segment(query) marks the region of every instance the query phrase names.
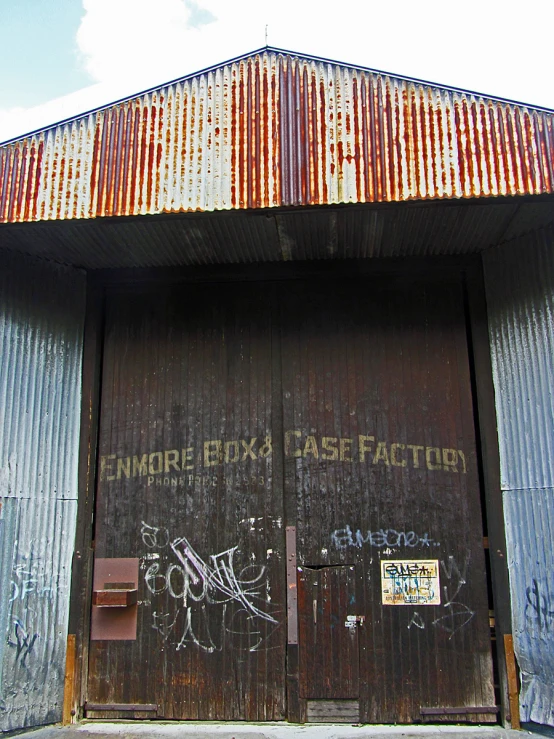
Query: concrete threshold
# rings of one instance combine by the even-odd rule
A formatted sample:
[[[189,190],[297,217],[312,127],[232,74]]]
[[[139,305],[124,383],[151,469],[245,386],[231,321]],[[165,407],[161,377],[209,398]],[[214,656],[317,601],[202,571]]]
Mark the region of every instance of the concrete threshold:
[[[329,724],[249,723],[199,722],[182,721],[178,722],[151,721],[131,722],[122,720],[106,721],[95,720],[64,727],[60,725],[43,727],[17,734],[18,738],[39,739],[367,739],[424,739],[428,738],[457,739],[519,739],[536,736],[526,731],[517,731],[494,725],[363,725]]]

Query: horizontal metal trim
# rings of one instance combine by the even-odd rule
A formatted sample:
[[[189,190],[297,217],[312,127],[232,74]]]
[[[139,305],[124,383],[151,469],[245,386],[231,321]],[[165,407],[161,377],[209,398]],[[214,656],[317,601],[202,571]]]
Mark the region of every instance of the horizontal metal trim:
[[[431,708],[423,707],[419,710],[421,715],[443,715],[466,714],[495,714],[499,712],[500,708],[497,706],[471,706],[467,707],[435,707]]]
[[[148,712],[158,712],[158,704],[102,704],[85,702],[85,711],[119,711],[126,712],[124,711],[133,712],[137,711]]]

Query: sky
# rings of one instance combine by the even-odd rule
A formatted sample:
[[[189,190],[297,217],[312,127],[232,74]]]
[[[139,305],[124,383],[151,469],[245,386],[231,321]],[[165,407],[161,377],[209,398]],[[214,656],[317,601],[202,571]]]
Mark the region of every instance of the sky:
[[[0,142],[16,137],[249,52],[266,45],[330,59],[554,109],[554,0],[407,0],[272,0],[37,0],[0,0]]]

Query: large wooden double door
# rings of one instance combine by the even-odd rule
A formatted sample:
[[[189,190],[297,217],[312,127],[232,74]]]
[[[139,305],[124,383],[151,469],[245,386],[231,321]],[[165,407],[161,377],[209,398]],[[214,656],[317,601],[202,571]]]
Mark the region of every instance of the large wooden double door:
[[[259,721],[325,715],[326,704],[353,706],[362,722],[408,722],[420,720],[424,709],[487,707],[494,703],[477,460],[462,285],[456,280],[440,283],[357,281],[234,283],[109,290],[106,299],[96,517],[94,595],[87,701],[88,715]],[[470,712],[454,718],[481,721],[488,716]]]

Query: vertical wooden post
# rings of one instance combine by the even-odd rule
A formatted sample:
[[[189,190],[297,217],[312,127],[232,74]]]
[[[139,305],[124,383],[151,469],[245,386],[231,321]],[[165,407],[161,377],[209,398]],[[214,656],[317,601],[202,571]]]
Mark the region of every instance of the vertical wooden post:
[[[80,446],[78,478],[79,494],[74,555],[73,555],[69,621],[69,634],[74,636],[74,669],[71,714],[75,721],[82,718],[86,692],[92,587],[93,551],[93,527],[96,480],[96,463],[100,393],[103,328],[103,288],[88,274],[87,279],[87,304],[84,336]]]
[[[504,635],[512,633],[510,595],[507,561],[507,550],[504,523],[504,514],[500,476],[500,465],[495,404],[485,292],[481,258],[477,262],[467,267],[466,274],[467,306],[469,322],[469,346],[475,386],[478,441],[481,452],[482,474],[487,522],[493,600],[495,617],[496,651],[500,688],[501,715],[502,723],[506,722],[510,707]]]
[[[71,723],[72,719],[72,711],[74,690],[75,674],[76,640],[75,634],[68,634],[67,638],[65,672],[63,708],[62,722],[64,726]]]
[[[519,709],[519,701],[517,681],[517,674],[515,657],[512,634],[504,634],[504,644],[506,659],[510,713],[512,729],[521,729]]]

